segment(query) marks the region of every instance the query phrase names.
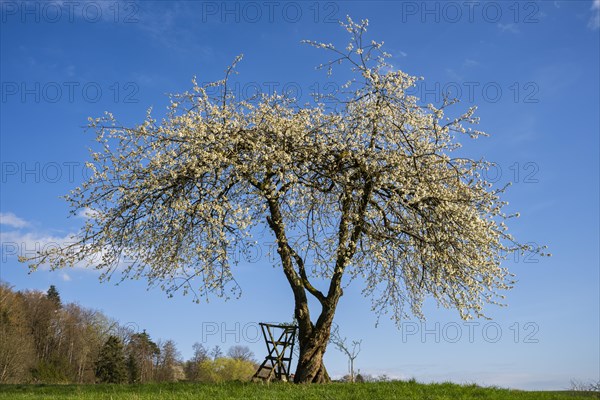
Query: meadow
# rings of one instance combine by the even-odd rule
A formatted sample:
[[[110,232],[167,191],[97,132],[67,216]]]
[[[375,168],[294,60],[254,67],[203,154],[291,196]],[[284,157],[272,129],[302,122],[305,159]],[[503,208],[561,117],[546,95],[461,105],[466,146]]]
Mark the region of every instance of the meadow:
[[[391,382],[356,383],[335,383],[320,385],[297,385],[282,383],[269,384],[230,382],[220,384],[180,383],[171,383],[132,385],[112,385],[108,384],[88,385],[0,385],[0,399],[79,399],[83,400],[102,399],[144,400],[149,399],[270,399],[291,399],[322,400],[345,399],[398,399],[431,400],[487,399],[548,400],[559,400],[596,399],[600,398],[600,393],[561,391],[522,391],[472,385],[459,385],[451,383],[428,384],[395,381]]]

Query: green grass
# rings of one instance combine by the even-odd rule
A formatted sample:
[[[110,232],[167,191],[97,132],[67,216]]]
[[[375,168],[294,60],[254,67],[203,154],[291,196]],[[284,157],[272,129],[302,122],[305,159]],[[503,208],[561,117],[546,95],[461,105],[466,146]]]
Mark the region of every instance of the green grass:
[[[484,388],[473,385],[459,385],[450,383],[432,384],[423,384],[412,382],[398,382],[359,383],[355,384],[341,383],[334,383],[323,385],[299,385],[280,383],[267,384],[251,383],[196,384],[190,383],[128,385],[0,385],[0,399],[16,400],[21,399],[126,399],[130,400],[167,399],[307,399],[321,400],[340,399],[413,399],[422,400],[447,399],[451,400],[470,399],[495,399],[548,400],[555,399],[573,400],[582,399],[591,400],[600,398],[599,393],[571,392],[537,392],[510,390],[491,387]]]

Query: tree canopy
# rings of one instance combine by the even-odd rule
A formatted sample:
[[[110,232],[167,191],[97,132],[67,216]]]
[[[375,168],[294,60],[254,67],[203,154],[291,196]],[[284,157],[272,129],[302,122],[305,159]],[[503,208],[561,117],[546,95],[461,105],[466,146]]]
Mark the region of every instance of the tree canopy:
[[[125,277],[146,277],[151,284],[158,283],[170,294],[179,289],[193,292],[197,299],[212,293],[223,296],[239,293],[229,257],[231,247],[252,242],[258,227],[267,227],[275,238],[283,270],[294,294],[296,315],[300,328],[301,364],[310,342],[327,343],[333,315],[342,291],[342,279],[361,278],[376,313],[389,312],[397,321],[410,314],[421,317],[423,300],[430,295],[442,306],[457,309],[462,318],[482,317],[484,303],[501,304],[501,291],[512,286],[512,276],[500,262],[513,251],[542,251],[514,241],[504,222],[514,216],[504,213],[503,188],[495,188],[481,174],[492,163],[464,157],[456,152],[461,146],[459,138],[476,138],[485,134],[469,126],[477,123],[474,106],[456,117],[446,117],[446,109],[456,101],[446,98],[441,105],[423,104],[409,92],[419,80],[389,65],[379,42],[364,40],[367,22],[355,23],[350,18],[343,24],[351,39],[343,50],[331,44],[307,41],[311,45],[328,51],[334,57],[320,66],[330,71],[338,64],[349,65],[354,75],[336,97],[337,106],[330,110],[321,99],[303,105],[283,94],[262,95],[253,99],[237,99],[227,85],[241,56],[226,71],[224,80],[199,86],[194,78],[192,90],[173,96],[166,117],[159,122],[149,109],[145,121],[134,127],[121,126],[112,114],[90,120],[90,127],[96,131],[99,150],[92,152],[88,165],[93,175],[68,196],[74,213],[87,211],[88,221],[72,245],[47,251],[34,261],[33,268],[46,261],[54,268],[86,262],[103,271],[106,278],[120,268]],[[315,323],[310,316],[307,299],[310,294],[324,309]],[[328,285],[322,290],[312,280],[325,279]],[[216,86],[221,94],[212,95]]]

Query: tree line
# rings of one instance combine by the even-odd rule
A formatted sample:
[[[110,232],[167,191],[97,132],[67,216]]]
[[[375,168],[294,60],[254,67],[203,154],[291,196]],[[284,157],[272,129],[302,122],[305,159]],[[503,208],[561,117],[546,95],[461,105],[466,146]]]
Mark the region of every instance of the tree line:
[[[58,291],[53,284],[46,293],[35,290],[16,291],[5,282],[0,282],[0,383],[138,383],[179,381],[183,380],[207,382],[217,382],[229,380],[249,380],[257,368],[254,354],[245,346],[232,346],[226,355],[219,346],[209,349],[199,343],[194,343],[192,356],[188,361],[183,359],[173,340],[153,340],[145,330],[141,332],[122,324],[99,311],[83,307],[74,303],[63,304]]]

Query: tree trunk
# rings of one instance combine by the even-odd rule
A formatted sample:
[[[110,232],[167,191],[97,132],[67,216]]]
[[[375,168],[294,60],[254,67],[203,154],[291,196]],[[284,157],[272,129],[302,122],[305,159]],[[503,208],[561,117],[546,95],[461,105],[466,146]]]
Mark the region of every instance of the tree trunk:
[[[289,244],[285,232],[285,227],[276,194],[270,192],[267,198],[270,214],[267,218],[267,222],[275,234],[278,245],[277,251],[281,259],[284,273],[294,294],[295,309],[294,314],[298,323],[299,333],[298,337],[299,341],[300,355],[294,379],[294,383],[324,383],[329,382],[330,378],[323,363],[323,357],[329,340],[331,327],[336,307],[342,292],[340,284],[344,267],[343,262],[349,257],[340,256],[336,264],[336,272],[330,284],[329,292],[326,296],[311,285],[306,274],[303,260]],[[312,323],[308,306],[307,292],[314,296],[321,303],[322,311],[316,323]],[[259,189],[264,190],[265,185],[257,185]],[[294,261],[298,269],[294,269]]]
[[[331,381],[323,362],[323,358],[329,341],[336,303],[330,303],[324,308],[315,325],[308,321],[308,323],[299,323],[299,340],[300,354],[294,380],[295,383],[326,383]],[[307,304],[302,306],[307,308]],[[296,312],[297,318],[299,314]]]
[[[330,378],[324,365],[323,358],[328,342],[328,333],[326,336],[313,334],[305,338],[300,337],[300,355],[294,379],[294,383],[325,383],[330,382]]]

